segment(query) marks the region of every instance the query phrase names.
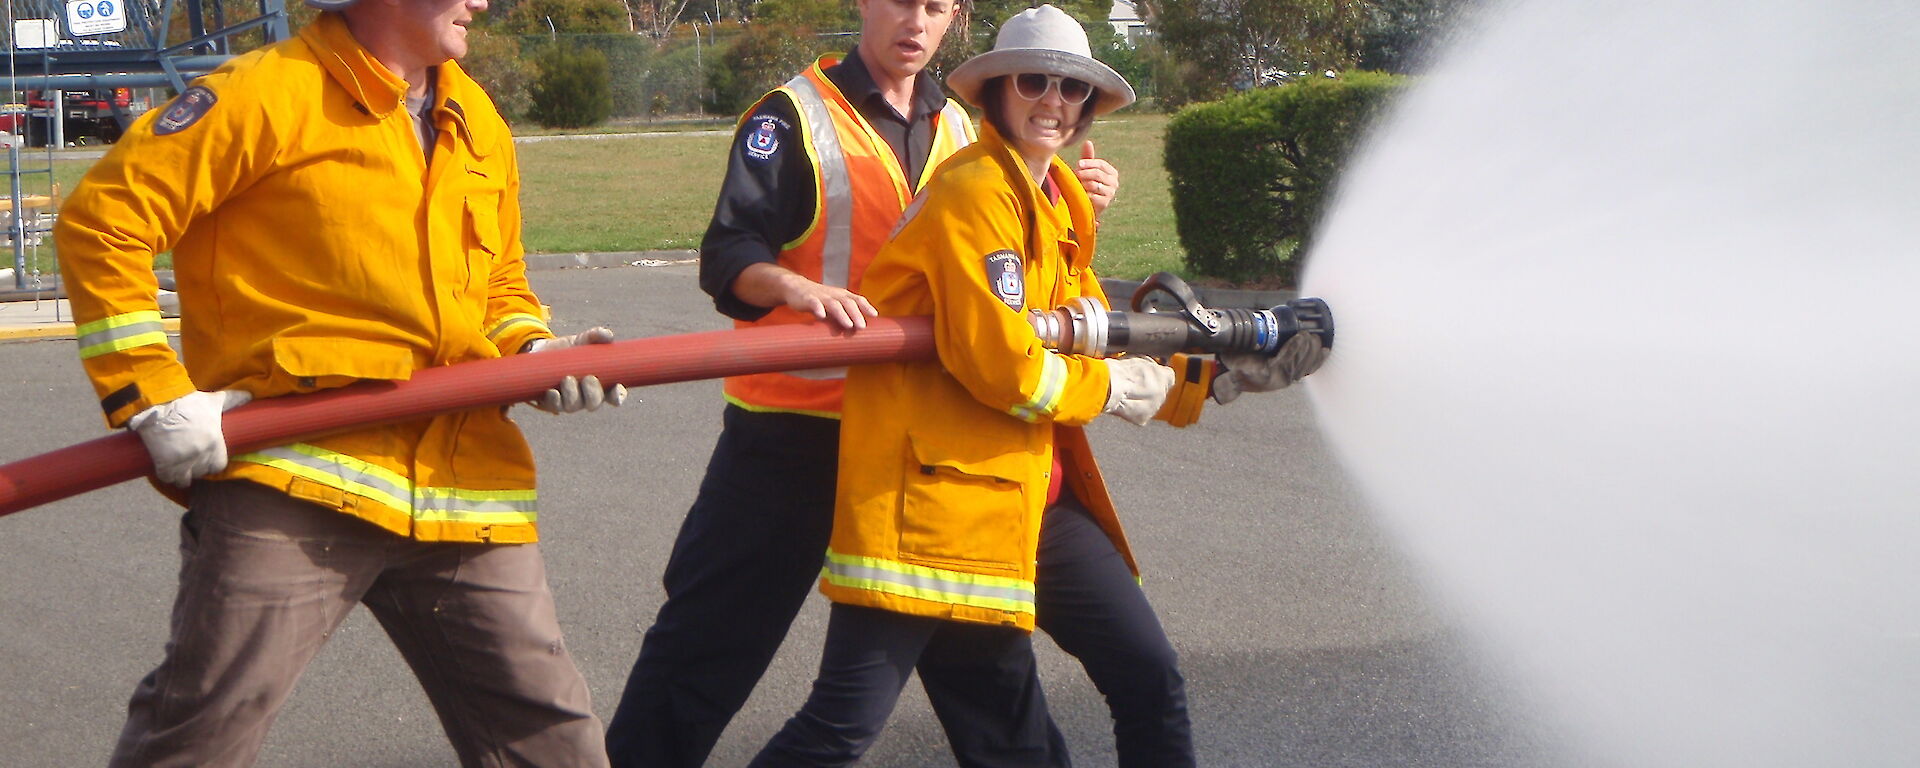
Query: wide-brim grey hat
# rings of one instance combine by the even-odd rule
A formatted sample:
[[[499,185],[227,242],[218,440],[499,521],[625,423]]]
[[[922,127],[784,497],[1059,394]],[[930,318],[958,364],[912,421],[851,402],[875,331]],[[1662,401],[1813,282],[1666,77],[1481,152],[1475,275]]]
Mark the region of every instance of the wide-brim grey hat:
[[[1093,109],[1094,115],[1102,115],[1133,103],[1136,98],[1134,90],[1118,72],[1092,57],[1086,32],[1071,16],[1049,3],[1017,14],[1000,27],[993,50],[974,56],[955,69],[946,79],[950,88],[968,103],[982,107],[980,96],[981,85],[995,77],[1028,73],[1055,74],[1082,80],[1098,88],[1099,98]]]
[[[324,11],[341,11],[355,4],[359,0],[303,0],[306,6]]]

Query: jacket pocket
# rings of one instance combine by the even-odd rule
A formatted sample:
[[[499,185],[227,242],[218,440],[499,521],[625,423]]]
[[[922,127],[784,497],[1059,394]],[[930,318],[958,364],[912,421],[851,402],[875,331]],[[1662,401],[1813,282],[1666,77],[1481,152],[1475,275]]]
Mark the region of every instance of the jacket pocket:
[[[900,526],[900,551],[903,559],[937,565],[952,564],[1018,572],[1022,563],[1032,558],[1027,542],[1028,512],[1022,480],[1030,472],[1031,457],[1019,452],[998,452],[968,444],[966,438],[909,434],[910,460],[906,470]]]
[[[281,337],[273,338],[274,365],[297,379],[295,389],[302,391],[343,386],[359,379],[392,380],[408,380],[415,368],[412,352],[409,347],[397,343],[347,338]]]
[[[465,204],[468,233],[465,264],[466,268],[465,284],[470,290],[486,285],[495,264],[504,249],[497,207],[487,205],[485,198],[468,197]]]

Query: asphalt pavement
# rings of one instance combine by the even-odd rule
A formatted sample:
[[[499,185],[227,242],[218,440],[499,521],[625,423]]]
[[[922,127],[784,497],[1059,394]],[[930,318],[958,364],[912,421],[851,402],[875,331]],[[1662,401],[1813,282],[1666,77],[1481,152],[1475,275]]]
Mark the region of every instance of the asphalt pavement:
[[[1322,442],[1304,394],[1286,390],[1210,409],[1200,424],[1183,430],[1099,420],[1091,435],[1145,571],[1145,586],[1182,658],[1202,766],[1514,768],[1572,764],[1494,659],[1483,658],[1374,527],[1360,498]],[[161,656],[176,581],[179,510],[143,483],[126,483],[0,519],[0,765],[36,768],[103,764],[115,739],[129,693]],[[540,460],[543,545],[569,644],[607,718],[661,595],[658,578],[720,426],[719,382],[703,381],[636,390],[622,409],[558,417],[516,409]],[[267,738],[261,766],[451,766],[457,763],[418,684],[366,611],[357,611],[309,668]],[[636,266],[540,270],[531,276],[560,333],[606,324],[626,338],[726,328],[696,285],[693,265],[677,258],[651,258]],[[0,342],[0,462],[20,459],[102,434],[103,427],[69,337]],[[821,642],[827,603],[816,596],[802,613],[772,669],[718,746],[712,766],[741,766],[805,698]],[[1081,766],[1114,765],[1112,733],[1103,702],[1071,659],[1042,638],[1039,646],[1050,705]],[[937,723],[915,685],[911,687],[864,767],[953,766]]]

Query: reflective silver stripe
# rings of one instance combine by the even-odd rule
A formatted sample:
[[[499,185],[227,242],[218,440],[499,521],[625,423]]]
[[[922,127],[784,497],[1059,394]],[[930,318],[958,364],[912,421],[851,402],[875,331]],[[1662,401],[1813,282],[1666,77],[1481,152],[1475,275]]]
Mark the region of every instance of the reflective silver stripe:
[[[414,513],[415,520],[465,522],[483,524],[528,524],[537,520],[537,495],[531,490],[481,491],[447,488],[422,487],[416,489],[413,498],[416,509]]]
[[[852,205],[850,179],[845,155],[831,114],[824,98],[811,80],[801,74],[787,83],[803,116],[819,167],[823,209],[821,213],[823,236],[820,283],[844,288],[850,286]],[[818,380],[843,379],[847,373],[844,367],[788,371],[796,377]]]
[[[968,135],[968,119],[965,112],[950,102],[942,110],[942,118],[945,130],[949,131],[956,149],[965,147],[973,142]]]
[[[531,524],[537,519],[537,495],[533,489],[484,491],[434,487],[414,487],[411,481],[399,474],[357,458],[303,443],[296,443],[235,456],[233,461],[260,464],[354,495],[360,496],[406,513],[418,521],[460,522],[480,524]]]
[[[500,336],[510,329],[520,325],[531,324],[549,332],[551,332],[547,325],[539,318],[530,314],[516,313],[505,317],[490,331],[486,334],[488,339],[497,342]]]
[[[167,343],[160,312],[148,310],[129,313],[114,316],[79,326],[76,330],[80,359],[85,359],[134,347],[154,344],[163,345]]]
[[[942,570],[877,559],[844,555],[829,551],[821,574],[831,583],[845,587],[884,592],[937,602],[1032,613],[1034,609],[1035,592],[1032,583],[1022,580]]]
[[[234,456],[233,461],[256,463],[269,466],[342,491],[367,498],[387,506],[412,514],[413,495],[410,481],[393,472],[353,457],[305,444],[297,443]]]
[[[1058,408],[1065,388],[1067,373],[1066,364],[1056,353],[1049,351],[1043,353],[1043,367],[1035,392],[1027,402],[1016,405],[1009,410],[1009,414],[1028,422],[1033,422],[1044,416],[1051,417]]]
[[[834,122],[824,99],[812,81],[804,76],[797,76],[787,84],[792,90],[805,121],[819,167],[822,187],[824,235],[821,280],[823,284],[838,287],[849,287],[850,279],[852,202],[849,172]]]

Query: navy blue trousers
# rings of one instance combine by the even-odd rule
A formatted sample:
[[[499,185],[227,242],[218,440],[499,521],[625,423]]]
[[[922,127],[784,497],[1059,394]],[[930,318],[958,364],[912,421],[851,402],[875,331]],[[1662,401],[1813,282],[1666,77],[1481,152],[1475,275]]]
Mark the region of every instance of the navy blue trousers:
[[[699,767],[769,664],[817,578],[830,534],[838,448],[838,421],[798,415],[754,413],[730,406],[698,497],[683,524],[663,579],[667,597],[646,637],[609,727],[607,744],[614,767]],[[1121,768],[1181,768],[1194,764],[1185,695],[1175,653],[1132,573],[1103,531],[1071,497],[1048,511],[1043,523],[1036,588],[1038,623],[1067,652],[1077,657],[1110,705]],[[1059,741],[1043,702],[1017,705],[1020,721],[1009,724],[964,702],[1002,695],[993,689],[972,690],[975,681],[1007,679],[1005,673],[981,674],[975,664],[1003,665],[1003,660],[944,655],[935,643],[917,666],[961,766],[1023,765],[1001,762],[1005,755],[1026,755],[1030,740]],[[1017,688],[1038,696],[1037,684]]]

